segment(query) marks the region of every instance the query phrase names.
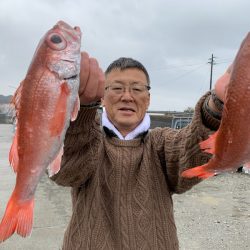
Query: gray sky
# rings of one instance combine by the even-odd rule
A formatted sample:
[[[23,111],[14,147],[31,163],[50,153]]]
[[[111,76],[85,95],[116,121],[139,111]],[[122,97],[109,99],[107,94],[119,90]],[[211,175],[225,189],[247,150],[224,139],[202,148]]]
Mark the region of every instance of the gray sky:
[[[7,0],[0,0],[0,73],[1,77],[0,88],[0,94],[7,95],[13,94],[18,85],[25,75],[36,47],[41,37],[59,20],[63,20],[74,26],[80,26],[83,33],[82,48],[92,56],[97,58],[101,66],[105,70],[109,63],[121,56],[132,57],[142,62],[148,70],[151,78],[151,110],[175,110],[180,111],[190,106],[193,107],[201,95],[209,90],[210,66],[207,62],[213,52],[217,64],[214,65],[213,82],[224,72],[233,59],[243,39],[250,29],[250,0],[244,0],[125,0]]]

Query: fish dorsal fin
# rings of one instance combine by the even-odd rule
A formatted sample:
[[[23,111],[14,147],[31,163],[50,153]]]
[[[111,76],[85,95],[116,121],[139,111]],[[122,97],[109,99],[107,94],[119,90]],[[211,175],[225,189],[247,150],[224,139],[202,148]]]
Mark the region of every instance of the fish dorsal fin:
[[[19,158],[18,151],[18,121],[20,106],[20,102],[23,85],[24,81],[22,81],[17,89],[14,94],[10,103],[12,107],[11,109],[12,109],[14,125],[16,129],[12,144],[9,153],[9,162],[13,169],[15,173],[18,171]]]
[[[13,97],[12,98],[11,103],[10,103],[13,108],[14,108],[15,112],[14,116],[17,120],[18,118],[20,108],[20,104],[21,94],[23,86],[24,81],[22,81],[19,86],[15,92]]]
[[[78,113],[78,112],[80,108],[80,100],[78,94],[77,97],[75,101],[73,109],[71,115],[71,121],[72,121],[76,120]]]
[[[60,94],[57,100],[57,101],[54,113],[55,114],[53,118],[50,123],[50,132],[51,136],[59,136],[61,133],[64,127],[65,123],[67,106],[67,101],[70,94],[70,90],[68,85],[67,82],[63,82],[60,87]]]

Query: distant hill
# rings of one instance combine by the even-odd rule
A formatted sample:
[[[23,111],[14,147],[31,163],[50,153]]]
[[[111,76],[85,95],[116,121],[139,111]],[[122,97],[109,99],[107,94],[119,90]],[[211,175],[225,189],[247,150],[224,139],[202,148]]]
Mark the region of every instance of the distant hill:
[[[8,96],[0,95],[0,104],[6,104],[10,103],[12,96],[10,95]]]

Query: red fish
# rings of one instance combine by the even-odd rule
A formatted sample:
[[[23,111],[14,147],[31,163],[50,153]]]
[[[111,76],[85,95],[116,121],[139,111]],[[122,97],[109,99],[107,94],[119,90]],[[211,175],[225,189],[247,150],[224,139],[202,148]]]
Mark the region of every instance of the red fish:
[[[16,173],[16,182],[15,187],[7,205],[5,213],[0,225],[0,243],[8,238],[15,232],[24,237],[30,235],[32,229],[33,219],[34,197],[35,191],[39,181],[42,176],[48,167],[51,175],[59,172],[65,134],[71,120],[76,119],[80,104],[78,94],[79,84],[81,32],[79,27],[73,28],[61,20],[50,30],[49,30],[41,40],[37,48],[32,61],[25,78],[17,90],[12,101],[16,110],[16,131],[10,151],[9,156],[10,163]]]
[[[250,122],[250,32],[248,34],[242,43],[234,61],[230,79],[226,93],[221,123],[217,132],[212,135],[206,140],[200,143],[200,148],[206,152],[214,155],[207,164],[189,169],[183,172],[182,176],[187,178],[196,177],[204,179],[213,176],[218,173],[232,171],[236,170],[239,166],[243,165],[249,168],[250,166],[250,129],[247,127]]]

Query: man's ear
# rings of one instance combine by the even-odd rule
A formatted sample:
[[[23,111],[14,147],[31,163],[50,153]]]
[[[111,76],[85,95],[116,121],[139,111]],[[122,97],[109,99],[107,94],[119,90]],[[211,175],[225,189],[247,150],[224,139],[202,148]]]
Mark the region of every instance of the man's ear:
[[[149,97],[148,95],[148,100],[147,111],[150,105],[150,93],[148,93]]]

